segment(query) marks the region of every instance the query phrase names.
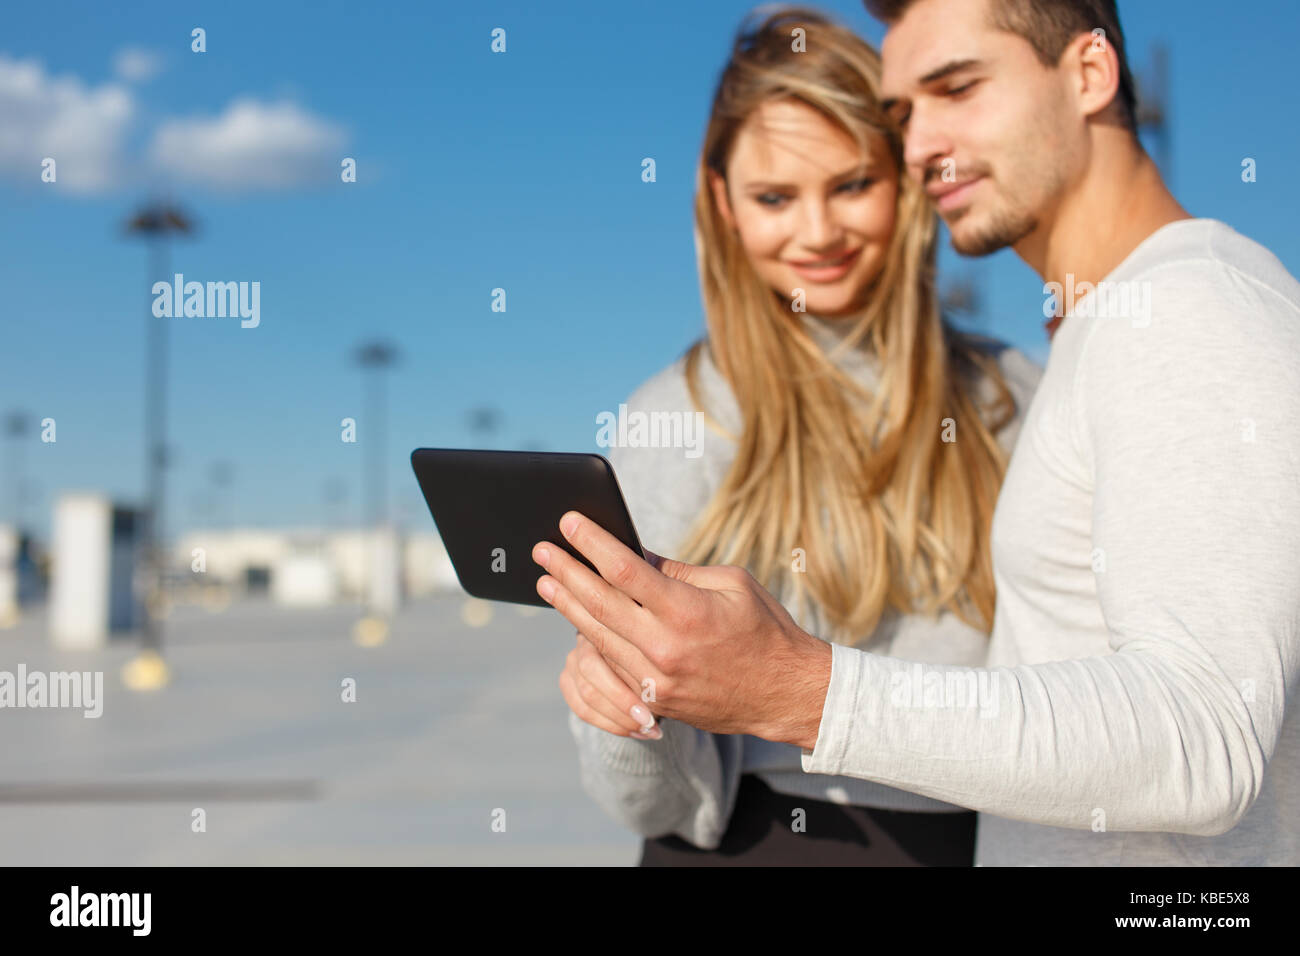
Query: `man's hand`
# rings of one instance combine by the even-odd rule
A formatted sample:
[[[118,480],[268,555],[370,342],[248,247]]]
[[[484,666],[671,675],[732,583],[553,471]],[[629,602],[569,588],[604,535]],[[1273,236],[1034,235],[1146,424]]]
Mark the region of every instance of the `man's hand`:
[[[538,592],[588,639],[630,688],[637,690],[652,711],[714,733],[744,733],[811,749],[815,746],[831,669],[831,646],[800,629],[781,604],[740,567],[698,567],[654,556],[657,569],[587,517],[570,511],[559,522],[565,538],[600,571],[599,576],[559,547],[543,541],[534,547],[532,558],[549,572],[538,580]]]

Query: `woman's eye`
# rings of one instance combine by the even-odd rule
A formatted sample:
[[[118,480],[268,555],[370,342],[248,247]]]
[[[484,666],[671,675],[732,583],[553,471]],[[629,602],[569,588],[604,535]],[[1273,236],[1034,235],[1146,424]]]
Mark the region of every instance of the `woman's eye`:
[[[761,204],[768,206],[776,207],[783,203],[787,197],[773,193],[764,193],[756,196],[755,199]]]
[[[868,178],[862,178],[845,184],[841,185],[840,190],[850,192],[859,192],[864,190],[874,183],[874,179]]]

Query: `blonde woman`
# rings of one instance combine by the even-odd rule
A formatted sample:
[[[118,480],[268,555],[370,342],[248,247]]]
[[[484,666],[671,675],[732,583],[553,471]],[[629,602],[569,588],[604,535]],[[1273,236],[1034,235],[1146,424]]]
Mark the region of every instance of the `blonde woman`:
[[[902,138],[878,105],[879,57],[865,41],[810,9],[789,6],[743,24],[715,94],[696,181],[696,242],[708,335],[630,396],[626,413],[698,414],[706,427],[689,447],[615,447],[609,452],[645,548],[695,564],[745,565],[810,633],[918,662],[981,665],[996,595],[988,545],[992,513],[1020,417],[1040,373],[1021,353],[953,332],[941,319],[934,286],[937,222],[924,193],[902,173]],[[559,680],[578,747],[584,788],[609,814],[645,837],[641,865],[801,864],[971,865],[976,814],[958,807],[863,780],[803,773],[798,747],[749,736],[710,734],[668,718],[654,723],[653,688],[635,687],[580,635]]]

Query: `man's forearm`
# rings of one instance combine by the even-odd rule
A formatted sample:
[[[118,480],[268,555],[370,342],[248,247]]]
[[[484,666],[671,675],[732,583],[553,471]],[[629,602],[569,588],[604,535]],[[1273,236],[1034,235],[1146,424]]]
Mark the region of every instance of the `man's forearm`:
[[[1101,809],[1110,830],[1158,830],[1205,835],[1220,835],[1240,820],[1257,794],[1271,747],[1257,739],[1231,681],[1182,664],[1176,657],[1140,652],[1038,664],[985,669],[918,664],[837,646],[825,720],[812,751],[801,758],[805,772],[858,777],[1000,816],[1056,827],[1088,829]]]
[[[817,740],[832,669],[832,649],[830,644],[806,633],[792,647],[791,660],[782,662],[779,677],[784,704],[782,716],[777,726],[757,734],[767,739],[796,745],[806,750],[814,749]]]

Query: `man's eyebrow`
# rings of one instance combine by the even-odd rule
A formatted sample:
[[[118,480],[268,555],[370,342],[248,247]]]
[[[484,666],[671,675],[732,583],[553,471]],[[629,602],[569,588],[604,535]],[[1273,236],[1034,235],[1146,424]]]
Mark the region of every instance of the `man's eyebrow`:
[[[830,177],[828,181],[834,182],[851,176],[869,171],[874,164],[874,160],[860,163],[849,169]],[[791,184],[755,180],[744,183],[744,188],[751,189],[786,188]]]
[[[967,58],[960,60],[953,60],[929,72],[918,80],[918,86],[926,86],[959,71],[974,67],[982,66],[984,61],[974,58]],[[881,99],[880,108],[887,114],[893,114],[894,108],[904,102],[903,98],[895,97]]]
[[[968,68],[983,65],[983,61],[973,58],[951,61],[921,77],[918,81],[920,85],[925,86],[952,74]]]

